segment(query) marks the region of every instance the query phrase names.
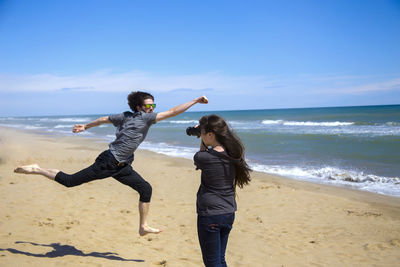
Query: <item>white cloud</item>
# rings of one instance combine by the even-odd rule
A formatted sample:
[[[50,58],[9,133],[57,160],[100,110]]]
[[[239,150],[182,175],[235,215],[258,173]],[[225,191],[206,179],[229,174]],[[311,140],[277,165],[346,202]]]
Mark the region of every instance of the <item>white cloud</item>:
[[[128,92],[134,90],[147,90],[153,92],[186,92],[205,91],[218,93],[251,94],[261,96],[290,95],[294,97],[306,94],[311,95],[335,95],[358,94],[379,91],[400,90],[400,77],[356,76],[324,75],[318,76],[305,74],[286,76],[250,75],[246,76],[230,75],[220,72],[214,72],[186,75],[166,75],[137,71],[133,71],[122,73],[115,73],[103,70],[87,74],[66,76],[51,74],[16,74],[12,75],[0,74],[0,92],[37,92],[70,91],[117,92]]]
[[[0,92],[41,92],[63,90],[74,90],[97,91],[108,92],[129,91],[137,89],[145,89],[154,92],[166,92],[174,90],[205,90],[225,91],[238,90],[262,90],[267,87],[270,88],[276,86],[276,82],[269,77],[263,76],[236,76],[228,75],[218,72],[213,72],[200,74],[184,75],[161,75],[137,71],[133,71],[124,73],[114,73],[107,71],[101,71],[88,74],[71,76],[65,76],[50,74],[20,75],[0,75]]]
[[[400,91],[400,79],[389,79],[391,80],[387,80],[378,82],[373,82],[355,85],[345,86],[339,87],[341,88],[335,87],[331,87],[324,90],[320,91],[320,93],[339,94],[362,94],[370,92],[391,91]]]

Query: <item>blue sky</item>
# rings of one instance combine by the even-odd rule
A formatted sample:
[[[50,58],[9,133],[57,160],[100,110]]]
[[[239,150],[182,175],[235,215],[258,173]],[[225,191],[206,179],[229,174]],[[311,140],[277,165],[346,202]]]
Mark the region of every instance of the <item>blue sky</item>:
[[[147,90],[155,96],[159,112],[203,94],[209,96],[210,104],[195,106],[192,110],[264,109],[277,108],[394,104],[400,104],[400,0],[326,1],[133,1],[39,1],[0,0],[0,116],[83,114],[115,113],[127,110],[126,95],[133,90]]]

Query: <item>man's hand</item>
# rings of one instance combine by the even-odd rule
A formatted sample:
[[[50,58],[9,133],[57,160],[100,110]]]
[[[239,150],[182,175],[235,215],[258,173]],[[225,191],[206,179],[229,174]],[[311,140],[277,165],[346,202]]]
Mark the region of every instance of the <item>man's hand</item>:
[[[93,121],[88,123],[89,124],[75,124],[72,131],[73,133],[77,133],[82,132],[90,128],[101,125],[101,124],[110,123],[111,123],[108,116],[103,116],[105,117],[101,117]]]
[[[73,128],[72,132],[75,133],[77,133],[85,131],[85,124],[76,124]]]
[[[196,99],[196,102],[202,104],[207,104],[208,102],[208,101],[207,97],[203,95],[203,96],[200,97]]]

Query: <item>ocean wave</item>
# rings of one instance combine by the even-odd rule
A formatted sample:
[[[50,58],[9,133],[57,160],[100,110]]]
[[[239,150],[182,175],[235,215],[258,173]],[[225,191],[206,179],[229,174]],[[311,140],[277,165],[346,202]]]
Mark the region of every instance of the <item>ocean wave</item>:
[[[231,125],[237,126],[248,125],[249,123],[250,122],[242,121],[228,121],[228,124]]]
[[[322,122],[302,121],[295,121],[275,120],[264,120],[263,119],[262,124],[269,125],[279,124],[287,126],[321,126],[328,127],[347,126],[352,125],[355,123],[353,122],[341,122],[337,121],[333,122]]]
[[[23,127],[24,129],[33,130],[39,129],[43,129],[46,127],[38,126],[30,125],[26,125]]]
[[[198,149],[190,147],[186,147],[180,146],[170,145],[166,143],[154,143],[145,141],[140,145],[140,149],[144,149],[152,151],[157,153],[175,157],[180,157],[190,159],[192,159],[194,155],[198,150]]]
[[[377,123],[369,122],[362,121],[358,121],[354,123],[354,125],[359,126],[374,126],[378,125]]]
[[[0,121],[7,121],[11,120],[15,121],[20,120],[26,120],[26,118],[9,117],[2,117],[1,116]]]
[[[353,135],[367,137],[390,136],[396,136],[400,135],[400,128],[392,128],[381,126],[372,127],[364,126],[358,126],[360,127],[344,128],[335,128],[328,130],[321,129],[315,130],[309,132],[305,131],[303,131],[305,133],[312,134],[317,134],[338,135]],[[299,131],[296,133],[301,133],[302,131]]]
[[[400,177],[386,177],[349,170],[332,167],[312,168],[275,165],[266,165],[252,162],[251,160],[247,159],[250,166],[253,170],[301,180],[311,181],[319,183],[344,186],[348,186],[362,190],[377,193],[396,196],[400,196]],[[192,159],[194,154],[199,150],[195,148],[171,145],[166,143],[153,143],[144,141],[139,148],[170,156]]]
[[[321,183],[354,187],[366,191],[396,196],[400,196],[400,177],[389,177],[379,176],[371,174],[367,174],[360,172],[332,167],[315,168],[295,167],[272,165],[255,164],[250,162],[250,166],[256,171],[268,173],[302,180],[308,180]]]
[[[344,135],[366,137],[393,136],[400,136],[400,127],[396,127],[384,125],[358,125],[352,124],[346,125],[342,122],[326,124],[328,123],[289,123],[282,120],[265,120],[260,124],[234,125],[233,128],[239,131],[246,132],[250,131],[253,133],[265,134],[266,133],[271,134],[275,133],[280,134],[309,135]]]
[[[20,128],[25,126],[21,124],[0,124],[0,126],[7,127],[16,128]]]
[[[80,118],[78,117],[59,118],[51,118],[48,117],[44,118],[40,118],[39,121],[50,122],[86,122],[91,121],[91,118],[85,117]]]
[[[30,130],[34,130],[41,129],[47,128],[46,127],[35,125],[16,124],[0,124],[0,126],[15,128]]]
[[[87,122],[92,120],[89,118],[59,118],[61,119],[57,119],[56,121],[67,122]]]
[[[59,125],[61,124],[54,126],[55,129],[62,128],[71,128],[75,126],[73,125]]]
[[[262,124],[268,125],[283,124],[284,121],[282,120],[264,120],[263,119]]]
[[[165,121],[161,121],[165,123],[178,124],[195,124],[195,125],[199,123],[199,121],[197,120],[167,120]]]
[[[61,134],[69,136],[73,136],[77,135],[82,136],[91,136],[91,137],[95,135],[93,132],[85,131],[79,133],[79,134],[71,132],[73,131],[71,130],[67,130],[69,131],[57,129],[52,128],[54,129],[48,129],[45,131],[52,133]]]

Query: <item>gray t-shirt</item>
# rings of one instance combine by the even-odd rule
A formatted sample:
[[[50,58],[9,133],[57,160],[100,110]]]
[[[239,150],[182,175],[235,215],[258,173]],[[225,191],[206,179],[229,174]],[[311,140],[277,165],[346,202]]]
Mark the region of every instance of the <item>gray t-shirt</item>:
[[[197,212],[200,216],[207,216],[218,215],[236,212],[236,207],[234,182],[235,176],[235,165],[223,155],[227,156],[227,152],[218,152],[212,149],[198,152],[194,155],[194,162],[198,170],[201,169],[201,184],[197,193],[197,200],[196,204]]]
[[[130,112],[125,112],[121,114],[111,115],[110,114],[109,119],[117,129],[116,132],[116,139],[108,145],[111,152],[114,156],[119,162],[123,162],[132,163],[134,155],[133,154],[142,141],[144,140],[151,125],[155,123],[157,113],[146,113],[142,111],[134,113]]]

